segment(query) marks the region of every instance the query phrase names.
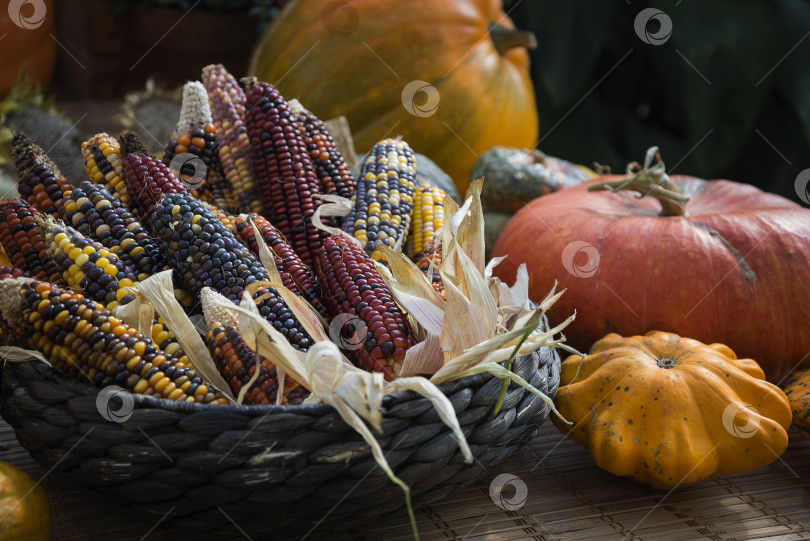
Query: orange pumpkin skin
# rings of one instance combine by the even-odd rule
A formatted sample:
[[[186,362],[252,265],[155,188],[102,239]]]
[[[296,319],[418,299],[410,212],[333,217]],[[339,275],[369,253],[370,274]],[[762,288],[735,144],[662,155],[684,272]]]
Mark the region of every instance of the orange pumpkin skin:
[[[597,465],[617,476],[627,476],[640,483],[663,489],[692,485],[706,480],[749,470],[772,462],[787,449],[791,412],[787,398],[779,388],[765,381],[763,371],[751,359],[738,359],[732,350],[723,344],[706,344],[670,333],[652,331],[646,335],[624,338],[616,334],[609,334],[595,344],[586,359],[574,354],[562,363],[560,387],[555,402],[562,416],[576,425],[567,427],[553,415],[554,422],[561,431],[588,448]]]
[[[0,522],[0,539],[6,540],[35,541],[48,541],[51,536],[51,515],[47,495],[42,485],[38,484],[27,474],[12,464],[5,462],[0,462],[0,511],[2,518]]]
[[[810,430],[810,370],[801,370],[793,373],[784,386],[784,391],[789,400],[793,414],[793,424]]]
[[[401,134],[416,151],[430,157],[453,178],[461,193],[465,191],[476,156],[495,145],[532,148],[538,137],[538,121],[529,69],[528,53],[522,48],[511,48],[500,54],[487,32],[491,22],[512,29],[514,24],[503,13],[501,0],[413,0],[402,2],[371,0],[336,1],[332,0],[292,0],[281,12],[256,46],[249,70],[261,79],[275,84],[287,98],[297,98],[317,116],[325,119],[347,115],[358,151],[368,151],[380,138]],[[404,104],[431,112],[425,92],[416,93],[412,101],[403,98],[403,90],[411,81],[423,81],[437,88],[440,102],[432,114],[422,117],[409,113]]]
[[[660,203],[650,198],[637,199],[628,193],[587,192],[588,184],[621,178],[612,175],[536,199],[518,212],[502,231],[492,255],[509,257],[494,270],[501,277],[513,277],[520,263],[526,262],[530,273],[530,298],[542,299],[557,279],[566,292],[551,310],[551,317],[561,320],[576,311],[578,317],[564,332],[572,345],[584,352],[605,333],[614,332],[627,336],[660,329],[707,342],[721,340],[740,355],[758,360],[770,382],[778,382],[810,352],[810,288],[806,287],[810,264],[810,211],[780,196],[763,192],[752,186],[723,180],[710,181],[680,176],[669,177],[690,197],[685,217],[659,217]],[[572,254],[564,249],[575,240],[593,246]]]
[[[50,82],[56,59],[56,42],[49,36],[53,32],[55,13],[51,0],[38,1],[39,4],[44,5],[45,15],[44,19],[39,27],[29,29],[23,28],[14,23],[10,17],[6,4],[0,11],[0,35],[6,35],[0,44],[4,50],[14,54],[5,54],[0,57],[0,97],[5,96],[13,86],[21,69],[32,82],[45,86]],[[23,17],[30,18],[34,13],[33,5],[26,3],[21,7]]]

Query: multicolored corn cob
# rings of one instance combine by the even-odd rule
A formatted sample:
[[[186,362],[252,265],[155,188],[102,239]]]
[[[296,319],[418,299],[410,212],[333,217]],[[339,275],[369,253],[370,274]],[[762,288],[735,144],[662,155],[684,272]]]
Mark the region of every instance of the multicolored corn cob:
[[[207,91],[219,148],[219,156],[223,173],[231,186],[240,210],[262,213],[264,209],[259,191],[253,176],[250,160],[251,147],[244,119],[246,99],[244,92],[230,73],[221,65],[210,65],[203,69],[203,83]]]
[[[300,351],[307,351],[314,343],[290,309],[280,296],[275,288],[265,287],[257,290],[252,296],[260,315],[270,322],[280,333],[284,335],[292,346]]]
[[[72,190],[71,182],[63,177],[56,165],[52,162],[43,149],[27,136],[21,133],[15,133],[12,140],[11,151],[11,157],[16,167],[19,180],[18,189],[20,196],[41,212],[60,217],[60,204],[64,194]]]
[[[356,332],[360,331],[355,323],[358,317],[365,324],[366,334],[350,353],[357,365],[369,371],[382,372],[389,381],[398,374],[408,349],[416,343],[406,317],[394,301],[391,293],[376,270],[374,262],[368,254],[351,240],[342,235],[334,235],[326,239],[317,260],[317,276],[323,290],[323,298],[334,317],[351,316],[346,325]]]
[[[221,89],[229,99],[233,105],[237,114],[243,118],[245,113],[246,105],[246,97],[244,91],[235,77],[221,64],[206,65],[202,70],[202,83],[208,93],[215,89]]]
[[[207,93],[201,82],[187,82],[183,88],[183,96],[180,117],[171,140],[166,146],[162,161],[169,166],[177,155],[190,154],[189,159],[184,161],[179,171],[189,191],[197,197],[203,199],[208,198],[221,208],[230,210],[237,207],[230,184],[222,173],[215,127],[213,122]],[[191,156],[199,158],[206,170],[199,171]]]
[[[444,227],[444,204],[445,192],[440,188],[427,184],[418,187],[414,194],[414,205],[406,252],[409,257],[413,258],[418,254],[426,251],[433,238],[434,233]]]
[[[150,217],[156,206],[163,196],[170,193],[188,193],[186,188],[181,181],[176,178],[168,166],[156,158],[146,153],[141,137],[133,132],[127,132],[120,137],[121,150],[123,154],[123,178],[141,222],[149,224]]]
[[[250,219],[254,222],[268,248],[273,255],[276,267],[282,280],[283,285],[306,300],[324,317],[328,317],[328,311],[320,296],[316,281],[310,268],[305,265],[289,245],[278,230],[267,219],[255,214],[237,216],[234,225],[236,237],[249,248],[254,255],[259,256],[259,246]]]
[[[365,249],[373,259],[380,260],[383,255],[378,247],[382,242],[393,249],[400,239],[404,245],[410,225],[411,214],[414,204],[415,172],[415,157],[413,151],[406,142],[396,139],[386,139],[377,143],[370,151],[360,171],[352,201],[352,210],[344,220],[342,229],[353,235],[365,245]]]
[[[21,269],[37,280],[52,282],[61,285],[65,285],[59,270],[54,262],[48,254],[44,240],[39,230],[36,226],[36,217],[40,215],[39,211],[22,200],[1,200],[0,205],[0,242],[6,251],[14,267]]]
[[[202,206],[215,215],[220,222],[224,225],[233,233],[235,232],[235,226],[236,216],[228,211],[208,202],[202,201]]]
[[[4,266],[0,266],[0,280],[12,278],[26,277],[27,278],[33,278],[30,274],[23,270],[16,267],[11,267],[3,265]]]
[[[206,385],[191,368],[156,347],[152,341],[117,319],[102,305],[72,291],[59,288],[49,283],[18,278],[0,281],[0,320],[10,328],[3,329],[31,348],[42,352],[54,367],[79,380],[89,380],[99,386],[118,385],[136,393],[174,400],[215,404],[227,402],[216,390]]]
[[[134,272],[120,261],[118,257],[100,244],[86,237],[71,227],[46,215],[41,215],[36,218],[37,226],[45,243],[48,253],[62,274],[65,283],[75,291],[81,293],[90,299],[100,303],[112,312],[118,304],[126,304],[135,298],[123,288],[134,286],[138,279]]]
[[[244,386],[249,384],[257,365],[260,371],[256,380],[244,394],[243,404],[276,404],[278,389],[278,380],[275,365],[264,357],[259,356],[250,349],[238,331],[238,320],[235,314],[216,304],[215,299],[222,296],[205,287],[201,294],[201,302],[206,323],[209,329],[207,336],[208,347],[218,369],[228,383],[234,395],[238,397]],[[287,375],[280,404],[298,405],[310,393]]]
[[[244,396],[242,403],[249,405],[275,405],[279,387],[276,366],[265,358],[259,356],[249,348],[240,334],[236,326],[223,324],[217,321],[211,324],[207,339],[209,350],[220,373],[228,383],[234,395],[238,396],[243,386],[248,384],[258,368],[260,374]],[[281,405],[299,405],[310,393],[292,378],[286,377]]]
[[[37,219],[37,227],[42,232],[49,254],[57,264],[67,285],[75,291],[90,299],[100,303],[113,313],[117,305],[124,305],[135,299],[125,288],[135,286],[139,280],[132,270],[102,245],[84,236],[74,229],[47,216],[42,216]],[[169,354],[180,356],[185,364],[191,365],[172,332],[164,328],[164,322],[157,317],[152,327],[151,336],[155,344]]]
[[[115,254],[126,265],[136,272],[138,280],[142,280],[166,268],[167,263],[157,244],[129,209],[103,186],[84,181],[63,201],[63,211],[64,221],[83,235],[98,242]]]
[[[323,122],[316,116],[305,108],[296,100],[290,100],[289,105],[302,130],[305,144],[313,163],[316,174],[319,179],[322,193],[337,195],[349,199],[354,193],[354,179],[348,167],[333,138]]]
[[[209,287],[238,304],[246,287],[256,281],[269,281],[269,276],[260,263],[214,215],[188,193],[179,193],[166,195],[155,210],[153,224],[154,237],[159,242],[173,269],[179,274],[186,289],[195,299],[199,299],[203,287]],[[300,335],[305,338],[292,343],[302,350],[308,348],[312,342],[297,320],[275,290],[269,290],[272,294],[264,299],[259,307],[265,317],[276,329],[294,338]],[[265,306],[270,310],[263,312]]]
[[[82,143],[82,153],[87,174],[91,182],[105,186],[115,198],[119,200],[126,206],[130,206],[130,197],[123,179],[122,161],[120,151],[120,146],[118,140],[106,133],[99,133]]]
[[[442,251],[439,243],[432,243],[425,252],[419,253],[413,259],[416,264],[426,277],[430,278],[432,287],[440,294],[442,298],[446,300],[446,295],[444,283],[438,271],[442,261]],[[433,271],[429,275],[431,264],[433,265]]]
[[[251,144],[251,158],[256,182],[261,193],[265,210],[264,214],[284,236],[295,251],[307,265],[312,265],[323,240],[328,234],[314,226],[311,219],[315,210],[322,202],[312,197],[320,192],[320,185],[303,138],[287,102],[272,85],[251,78],[246,80],[248,109],[245,120]]]

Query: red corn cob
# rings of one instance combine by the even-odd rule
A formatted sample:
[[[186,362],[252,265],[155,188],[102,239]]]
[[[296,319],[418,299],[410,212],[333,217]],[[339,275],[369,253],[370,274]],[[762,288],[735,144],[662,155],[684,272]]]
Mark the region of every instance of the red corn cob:
[[[307,265],[312,265],[316,255],[327,233],[315,227],[311,220],[315,210],[322,202],[312,197],[320,192],[319,182],[307,149],[290,108],[279,92],[271,85],[252,78],[246,80],[248,109],[245,120],[250,140],[253,169],[256,181],[262,196],[265,214],[284,236],[295,251]]]
[[[342,235],[333,235],[325,240],[317,260],[316,272],[323,291],[323,298],[334,317],[344,314],[362,320],[368,330],[364,339],[350,354],[358,366],[370,371],[382,372],[389,381],[398,374],[408,349],[416,343],[406,317],[393,300],[392,295],[376,270],[374,262],[368,254],[351,240]]]
[[[324,317],[328,317],[328,311],[320,296],[315,279],[310,268],[305,265],[289,245],[278,230],[267,219],[255,214],[238,216],[234,223],[234,232],[238,239],[249,248],[254,255],[259,255],[259,246],[250,222],[251,218],[254,222],[268,248],[273,255],[276,266],[284,286],[305,299]]]
[[[15,133],[12,140],[11,151],[11,156],[16,167],[19,180],[18,185],[18,191],[21,196],[40,212],[60,216],[60,203],[65,194],[73,189],[69,181],[63,177],[56,165],[52,162],[43,149],[27,136],[21,133]]]
[[[334,140],[323,122],[316,116],[305,108],[296,100],[290,100],[289,105],[301,128],[304,142],[312,160],[316,174],[319,179],[322,192],[328,194],[334,194],[348,199],[354,194],[354,179],[347,165]]]
[[[187,193],[185,186],[174,176],[168,166],[156,158],[146,153],[141,137],[131,131],[121,135],[120,144],[123,155],[123,177],[128,191],[141,221],[148,224],[155,207],[166,193]]]
[[[26,272],[31,276],[38,280],[64,285],[61,273],[55,263],[48,254],[45,242],[40,232],[36,226],[36,216],[41,213],[25,202],[20,200],[3,200],[0,204],[0,241],[14,266]]]

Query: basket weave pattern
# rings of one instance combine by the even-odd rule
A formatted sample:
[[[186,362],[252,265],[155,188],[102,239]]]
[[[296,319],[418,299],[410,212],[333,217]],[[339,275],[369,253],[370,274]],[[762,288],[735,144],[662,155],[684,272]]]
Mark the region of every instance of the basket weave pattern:
[[[164,515],[173,508],[169,521],[196,528],[211,528],[226,524],[225,513],[237,523],[272,520],[274,527],[320,521],[354,524],[404,507],[403,494],[375,463],[368,446],[329,405],[285,406],[214,406],[167,401],[134,394],[135,409],[124,423],[109,422],[100,415],[96,404],[99,388],[71,380],[41,362],[4,363],[0,408],[3,418],[14,427],[18,440],[43,467],[58,470],[109,502],[125,505],[145,518]],[[498,416],[490,418],[503,381],[488,374],[477,374],[440,386],[452,403],[476,461],[466,465],[455,440],[428,400],[412,392],[400,392],[383,398],[383,434],[375,434],[392,468],[411,488],[415,504],[439,500],[457,488],[478,480],[531,439],[550,411],[540,398],[511,383]],[[554,348],[543,348],[513,361],[513,371],[553,398],[559,384],[560,357]]]

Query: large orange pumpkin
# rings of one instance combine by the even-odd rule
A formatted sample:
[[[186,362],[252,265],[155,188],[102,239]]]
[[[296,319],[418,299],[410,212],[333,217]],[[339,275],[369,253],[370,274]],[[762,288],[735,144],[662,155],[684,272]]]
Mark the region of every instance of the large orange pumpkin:
[[[749,185],[722,180],[708,181],[686,176],[668,177],[690,199],[679,216],[678,204],[663,198],[669,216],[660,216],[661,206],[653,197],[636,198],[628,192],[590,191],[588,186],[624,177],[605,177],[536,199],[516,214],[501,233],[492,254],[509,256],[495,271],[502,277],[512,277],[524,261],[530,272],[530,298],[542,299],[557,279],[559,289],[568,289],[551,311],[558,321],[576,311],[577,318],[564,332],[573,346],[585,351],[603,335],[613,332],[626,336],[641,335],[651,330],[669,331],[705,342],[724,342],[742,357],[755,358],[771,382],[778,382],[801,361],[810,365],[810,286],[810,209]]]
[[[6,95],[13,86],[22,70],[30,81],[44,86],[50,82],[56,60],[56,43],[50,36],[53,31],[55,15],[51,0],[11,0],[4,9],[0,8],[0,36],[5,36],[0,43],[0,48],[5,54],[0,55],[0,98]]]
[[[250,73],[275,85],[287,98],[296,98],[321,118],[347,115],[358,151],[368,151],[380,138],[401,134],[416,151],[430,157],[452,177],[463,194],[476,157],[494,145],[532,148],[538,136],[538,122],[525,47],[533,44],[532,34],[515,30],[502,8],[502,0],[413,0],[396,2],[373,0],[294,0],[286,6],[261,39],[251,60]]]

